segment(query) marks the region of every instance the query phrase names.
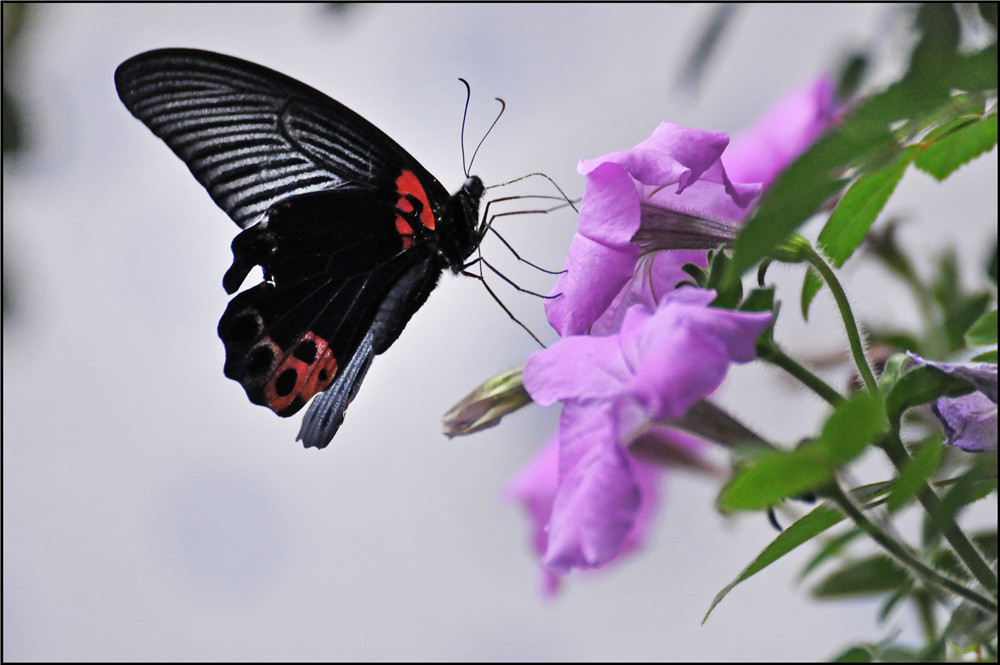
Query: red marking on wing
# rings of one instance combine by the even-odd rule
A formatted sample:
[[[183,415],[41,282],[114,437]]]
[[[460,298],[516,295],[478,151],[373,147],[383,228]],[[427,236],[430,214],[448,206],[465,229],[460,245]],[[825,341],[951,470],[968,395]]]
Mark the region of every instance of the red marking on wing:
[[[401,216],[397,215],[396,218],[395,223],[397,231],[402,238],[403,245],[403,249],[409,248],[413,242],[413,230],[409,223]]]
[[[435,227],[435,220],[432,208],[425,192],[418,178],[412,171],[404,170],[396,180],[396,188],[400,195],[400,202],[404,201],[407,195],[411,195],[421,202],[422,208],[419,218],[420,222],[425,228],[433,230]],[[407,201],[406,206],[412,205]],[[396,206],[400,206],[399,202]],[[409,211],[412,211],[412,206]]]
[[[280,364],[271,372],[265,391],[266,402],[271,409],[280,414],[290,406],[298,398],[304,403],[317,393],[326,389],[337,375],[338,364],[327,341],[308,331],[295,346],[310,343],[315,344],[315,354],[311,364],[295,356],[294,349],[289,351]],[[290,387],[286,373],[290,370],[294,371],[294,382]]]

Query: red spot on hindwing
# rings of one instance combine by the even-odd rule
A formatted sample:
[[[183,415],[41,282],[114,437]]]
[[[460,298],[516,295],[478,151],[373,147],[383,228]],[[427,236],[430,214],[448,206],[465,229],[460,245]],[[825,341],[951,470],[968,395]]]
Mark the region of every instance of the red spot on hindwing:
[[[337,375],[338,363],[327,341],[308,331],[291,348],[284,352],[281,361],[268,376],[265,392],[266,405],[280,415],[295,404],[295,411],[317,393],[326,389]]]

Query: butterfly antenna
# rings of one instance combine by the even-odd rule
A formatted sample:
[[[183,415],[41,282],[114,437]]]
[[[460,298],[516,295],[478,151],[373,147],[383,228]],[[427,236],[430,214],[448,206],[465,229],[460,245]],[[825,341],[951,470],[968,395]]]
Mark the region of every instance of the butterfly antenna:
[[[467,90],[467,97],[463,114],[461,133],[461,147],[463,167],[464,173],[467,179],[469,176],[469,169],[471,165],[466,166],[464,140],[464,133],[468,108],[471,96],[471,88],[466,80],[460,77],[459,79],[465,86]]]
[[[477,154],[479,149],[487,137],[491,132],[505,111],[506,104],[502,98],[495,98],[501,105],[501,109],[496,118],[481,140],[473,154],[469,164],[469,170],[471,171],[472,164]]]

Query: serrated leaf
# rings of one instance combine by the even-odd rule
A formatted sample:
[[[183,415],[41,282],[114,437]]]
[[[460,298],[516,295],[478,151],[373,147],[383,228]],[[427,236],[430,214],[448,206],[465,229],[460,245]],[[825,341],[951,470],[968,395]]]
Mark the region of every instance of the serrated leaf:
[[[943,447],[938,441],[931,441],[920,448],[911,458],[897,479],[887,501],[887,506],[891,513],[897,510],[913,498],[936,469],[943,453]]]
[[[889,557],[884,555],[875,555],[870,557],[854,562],[831,574],[812,591],[813,595],[818,598],[840,598],[846,596],[878,594],[894,590],[906,582],[910,576]]]
[[[998,313],[996,309],[982,316],[973,324],[966,335],[966,340],[969,344],[974,346],[981,345],[994,345],[998,343],[998,335],[997,331],[998,323]]]
[[[919,146],[912,146],[903,150],[889,163],[883,167],[859,177],[847,191],[831,215],[817,239],[818,246],[836,267],[841,267],[861,243],[917,153]]]
[[[949,134],[925,146],[915,160],[915,166],[941,182],[958,168],[993,148],[997,143],[997,116],[993,115],[977,122],[960,128]]]
[[[706,621],[711,612],[734,587],[763,569],[789,552],[840,522],[844,517],[840,511],[825,503],[818,506],[809,513],[788,527],[771,543],[729,584],[716,595],[702,622]]]

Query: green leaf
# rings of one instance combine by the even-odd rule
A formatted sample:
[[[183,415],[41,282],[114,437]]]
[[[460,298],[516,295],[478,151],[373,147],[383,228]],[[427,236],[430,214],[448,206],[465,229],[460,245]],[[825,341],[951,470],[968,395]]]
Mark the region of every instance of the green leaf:
[[[991,531],[974,534],[971,538],[974,544],[988,561],[995,561],[998,556],[998,533],[995,529]]]
[[[997,331],[998,317],[997,309],[982,316],[973,324],[966,335],[966,340],[969,344],[974,346],[981,345],[994,345],[998,343],[998,335]]]
[[[707,279],[707,275],[704,269],[696,264],[690,263],[685,263],[681,269],[686,273],[691,276],[694,281],[700,288],[704,288]]]
[[[890,422],[897,427],[903,414],[907,409],[934,401],[943,396],[957,396],[971,392],[972,388],[966,381],[948,375],[933,367],[921,366],[913,369],[901,377],[890,391],[885,403],[886,414]]]
[[[859,393],[839,405],[824,425],[819,441],[825,449],[834,463],[843,463],[859,455],[884,429],[884,423],[881,403],[877,399],[866,393]]]
[[[965,335],[976,321],[987,311],[993,297],[988,291],[968,292],[963,289],[959,275],[959,261],[953,249],[949,248],[943,252],[937,261],[936,269],[931,286],[931,294],[935,302],[940,308],[943,320],[941,326],[947,338],[948,351],[957,351],[965,348]]]
[[[709,615],[722,599],[737,585],[755,574],[797,547],[840,522],[845,517],[836,508],[824,502],[787,528],[758,555],[740,575],[718,593],[713,600],[701,623],[706,621]]]
[[[922,543],[926,548],[934,543],[943,532],[941,526],[947,527],[966,506],[982,499],[996,491],[997,483],[995,479],[991,480],[984,479],[978,468],[970,468],[970,470],[955,480],[940,497],[936,510],[926,516],[923,524]],[[992,463],[995,470],[996,458],[994,454]]]
[[[808,315],[811,304],[815,297],[821,289],[823,285],[822,277],[811,265],[806,272],[803,283],[800,301],[800,306],[802,314],[804,320],[808,321]]]
[[[724,488],[719,499],[719,508],[724,511],[749,510],[762,510],[774,505],[788,497],[800,495],[823,485],[832,478],[833,470],[825,450],[814,441],[792,452],[766,452],[754,458],[750,464],[735,475]]]
[[[836,537],[829,540],[820,550],[807,564],[799,574],[799,580],[802,580],[823,563],[832,558],[840,554],[848,544],[864,533],[864,532],[857,528],[852,529]]]
[[[852,99],[857,91],[869,67],[869,54],[859,51],[851,54],[842,62],[837,80],[835,96],[839,104]]]
[[[948,335],[952,350],[959,350],[964,348],[966,335],[974,324],[985,312],[992,298],[990,294],[985,292],[979,292],[951,304],[946,310],[945,315],[944,329]]]
[[[739,311],[750,312],[757,312],[774,311],[775,307],[774,297],[775,295],[775,287],[769,287],[752,289],[743,300],[739,307]]]
[[[743,297],[742,283],[740,280],[728,281],[725,278],[729,271],[730,257],[726,254],[719,251],[711,260],[705,288],[715,290],[717,296],[710,305],[717,308],[728,309],[735,308]]]
[[[841,267],[861,243],[919,150],[918,146],[912,146],[902,151],[886,166],[861,176],[849,188],[826,223],[817,240],[818,246],[836,267]]]
[[[971,576],[969,572],[959,560],[956,554],[951,549],[940,549],[933,558],[933,564],[935,568],[959,580],[969,580]],[[983,555],[987,561],[995,561],[997,557],[997,530],[989,532],[982,532],[972,535],[971,539],[974,545]]]
[[[888,395],[895,384],[904,374],[904,365],[911,361],[906,354],[900,353],[892,355],[885,363],[883,371],[879,381],[879,388],[880,392],[884,397]]]
[[[953,109],[952,89],[980,92],[996,90],[996,44],[967,56],[958,54],[958,21],[951,6],[921,5],[918,21],[924,33],[913,51],[909,68],[902,80],[857,105],[839,124],[824,135],[777,177],[736,239],[729,279],[733,280],[769,254],[846,184],[845,174],[852,166],[864,174],[883,167],[900,153],[898,140],[891,130],[902,122],[911,131],[899,137],[904,140],[969,109]]]
[[[932,440],[920,448],[912,457],[900,474],[887,500],[887,507],[892,512],[896,511],[914,497],[919,490],[924,486],[924,482],[935,472],[943,452],[943,447],[939,441]]]
[[[998,350],[991,350],[978,355],[972,358],[972,361],[977,362],[982,362],[989,363],[998,364]]]
[[[914,163],[918,168],[934,177],[940,182],[960,167],[984,153],[990,151],[997,143],[997,116],[993,115],[960,128],[937,140],[927,144],[916,158]]]
[[[870,650],[864,646],[854,646],[849,648],[831,660],[832,662],[851,663],[866,663],[873,662],[874,658]]]
[[[911,577],[908,583],[902,585],[894,590],[886,600],[880,609],[877,616],[877,621],[880,625],[890,618],[903,601],[910,597],[913,587],[913,581]]]
[[[767,451],[755,456],[731,479],[720,495],[719,508],[724,511],[765,509],[788,497],[793,497],[821,487],[832,478],[834,472],[839,466],[860,454],[883,430],[883,419],[880,402],[866,393],[859,393],[838,406],[825,423],[818,439],[805,444],[791,452]]]
[[[896,149],[896,143],[886,128],[868,128],[855,132],[849,117],[843,125],[819,138],[813,145],[778,176],[735,240],[731,275],[733,279],[765,257],[783,240],[816,212],[826,201],[840,190],[846,182],[835,174],[860,155],[878,151],[892,151]]]
[[[818,598],[841,598],[847,596],[878,594],[894,590],[908,581],[909,577],[905,570],[887,556],[879,554],[851,563],[830,575],[813,590],[813,595]]]

